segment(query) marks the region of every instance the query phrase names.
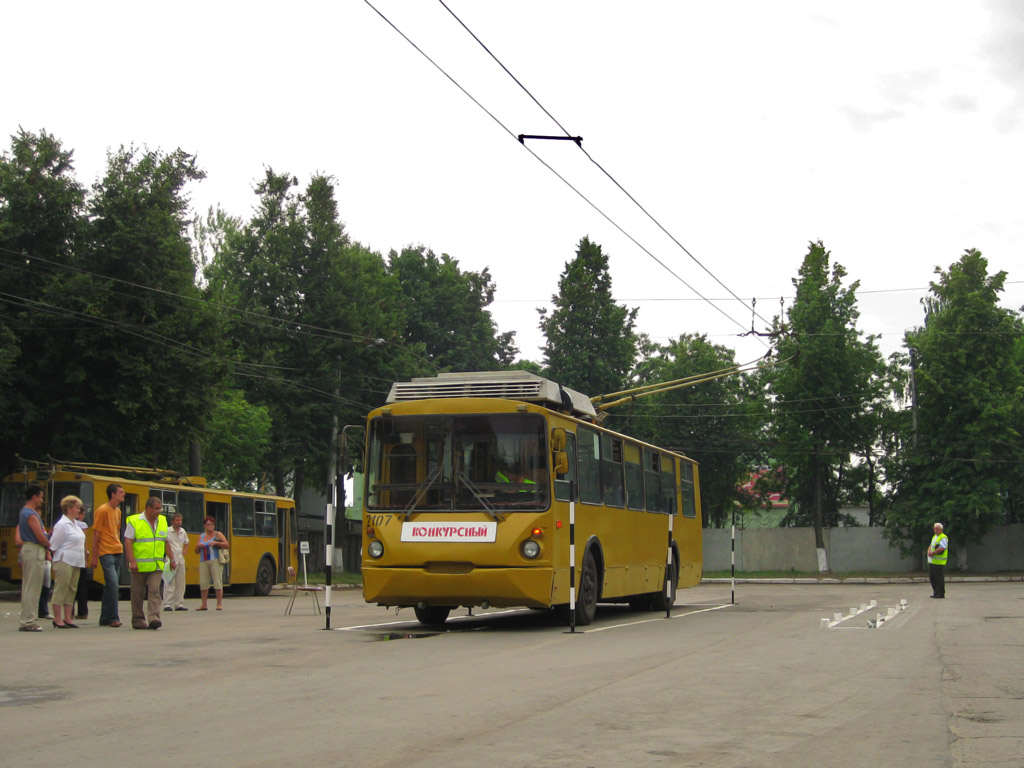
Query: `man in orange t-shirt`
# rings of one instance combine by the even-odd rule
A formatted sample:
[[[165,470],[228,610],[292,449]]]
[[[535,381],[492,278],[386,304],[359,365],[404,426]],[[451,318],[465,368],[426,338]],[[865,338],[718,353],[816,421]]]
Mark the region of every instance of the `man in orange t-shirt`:
[[[120,484],[111,484],[107,486],[108,502],[97,508],[94,515],[93,528],[93,546],[90,565],[94,570],[98,564],[102,566],[104,584],[99,622],[101,626],[120,627],[118,604],[120,570],[123,548],[120,535],[121,523],[121,512],[119,508],[125,497],[125,491]]]

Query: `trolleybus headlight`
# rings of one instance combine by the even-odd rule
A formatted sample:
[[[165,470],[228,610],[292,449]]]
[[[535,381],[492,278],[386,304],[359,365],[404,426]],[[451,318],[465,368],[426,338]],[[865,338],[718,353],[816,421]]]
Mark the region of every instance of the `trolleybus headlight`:
[[[384,550],[383,544],[378,540],[374,540],[369,543],[367,547],[367,551],[370,556],[376,559],[382,557]]]
[[[525,540],[521,547],[521,551],[524,557],[528,559],[536,559],[540,553],[540,546],[538,542],[532,539]]]

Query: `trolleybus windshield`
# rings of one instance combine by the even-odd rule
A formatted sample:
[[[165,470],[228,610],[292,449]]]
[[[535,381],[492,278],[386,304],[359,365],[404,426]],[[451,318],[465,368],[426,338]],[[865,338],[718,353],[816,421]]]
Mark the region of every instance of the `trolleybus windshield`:
[[[545,420],[538,414],[380,416],[370,422],[366,508],[412,511],[535,511],[548,508],[549,500]]]

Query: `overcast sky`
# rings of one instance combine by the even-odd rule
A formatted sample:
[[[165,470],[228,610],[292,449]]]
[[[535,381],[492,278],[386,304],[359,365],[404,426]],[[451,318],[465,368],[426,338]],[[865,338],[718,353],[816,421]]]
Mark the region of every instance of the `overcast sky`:
[[[446,78],[364,2],[10,3],[5,8],[0,130],[48,130],[74,150],[79,179],[90,185],[103,172],[107,149],[130,144],[195,153],[209,177],[189,190],[197,211],[216,204],[241,217],[252,214],[254,183],[268,166],[306,181],[314,171],[335,176],[341,214],[350,237],[383,253],[417,243],[454,257],[465,270],[489,268],[498,288],[492,311],[502,331],[515,330],[522,357],[541,360],[537,308],[549,301],[580,237],[589,236],[609,253],[616,299],[639,309],[638,328],[661,342],[690,331],[735,348],[741,362],[759,356],[764,347],[736,335],[751,326],[751,312],[728,294],[731,290],[769,320],[791,288],[809,241],[820,239],[860,286],[861,329],[881,334],[884,353],[899,348],[905,328],[921,323],[920,301],[936,266],[947,267],[972,246],[1009,275],[1003,305],[1019,309],[1024,296],[1024,2],[569,2],[522,0],[512,3],[447,0],[448,6],[567,132],[672,235],[662,233],[572,142],[517,142],[514,135],[563,133],[440,3],[429,0],[372,0],[377,9],[449,74]],[[597,211],[529,152],[533,152],[601,210]],[[491,113],[473,103],[453,79]]]

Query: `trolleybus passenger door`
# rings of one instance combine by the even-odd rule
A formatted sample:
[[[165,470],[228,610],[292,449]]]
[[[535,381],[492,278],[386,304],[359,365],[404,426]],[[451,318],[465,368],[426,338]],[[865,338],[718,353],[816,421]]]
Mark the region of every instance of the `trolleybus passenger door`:
[[[278,546],[279,552],[277,561],[278,565],[277,582],[287,582],[287,571],[288,561],[290,534],[288,523],[288,509],[278,505],[276,512],[277,512],[277,524]]]
[[[126,491],[125,496],[119,507],[121,514],[121,529],[118,535],[123,540],[123,535],[128,517],[137,514],[139,507],[139,498],[137,493],[129,493]],[[127,554],[122,552],[122,557],[121,568],[119,578],[119,586],[130,586],[130,570],[128,566]]]

